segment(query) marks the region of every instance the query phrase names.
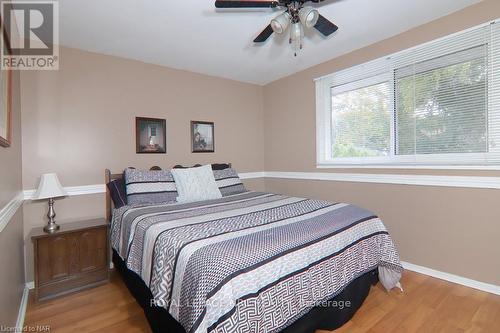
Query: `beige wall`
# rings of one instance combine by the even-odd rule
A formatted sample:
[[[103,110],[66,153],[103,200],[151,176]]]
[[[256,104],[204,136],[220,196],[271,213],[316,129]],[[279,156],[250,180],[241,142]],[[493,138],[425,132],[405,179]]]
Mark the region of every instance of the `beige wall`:
[[[500,285],[500,265],[497,265],[500,249],[494,237],[500,234],[498,219],[500,215],[500,190],[490,190],[353,183],[302,181],[266,179],[266,190],[320,198],[336,201],[354,202],[371,209],[380,215],[390,230],[405,261],[482,281]],[[500,17],[500,0],[485,0],[483,2],[401,34],[269,84],[264,89],[265,131],[265,171],[350,172],[455,175],[487,175],[500,176],[500,172],[456,171],[361,169],[340,170],[316,169],[315,90],[313,79],[358,64],[495,19]]]
[[[69,48],[61,48],[60,71],[36,71],[23,73],[22,114],[23,138],[23,189],[35,189],[42,173],[56,172],[64,186],[103,184],[105,167],[117,173],[128,166],[147,168],[153,165],[169,168],[176,164],[192,165],[198,163],[231,162],[238,171],[262,171],[264,167],[263,87],[172,69],[121,58],[97,54]],[[163,118],[167,120],[167,154],[138,155],[135,151],[135,116]],[[104,216],[104,195],[98,194],[67,198],[56,202],[57,220],[62,223],[90,217]],[[195,154],[190,153],[190,120],[215,121],[215,153]],[[46,202],[24,204],[25,235],[33,227],[45,223]],[[27,257],[26,268],[28,281],[32,279],[32,253],[31,242],[27,241],[26,253]],[[251,187],[264,188],[263,181],[247,182]]]
[[[25,284],[24,259],[23,234],[23,214],[20,208],[6,227],[0,234],[0,262],[2,265],[0,272],[0,324],[11,327],[15,326]]]
[[[243,172],[263,169],[263,126],[262,87],[181,71],[121,58],[97,54],[73,49],[61,48],[59,71],[35,71],[23,73],[23,157],[23,184],[25,189],[35,188],[41,173],[52,171],[57,173],[64,186],[96,184],[103,183],[103,172],[106,167],[118,172],[127,166],[149,167],[155,164],[166,168],[178,163],[186,164],[228,161]],[[135,119],[136,115],[167,119],[167,154],[135,154]],[[190,120],[215,121],[215,134],[216,154],[190,154]]]
[[[23,218],[22,209],[19,209],[7,225],[0,233],[0,262],[2,266],[0,270],[0,325],[11,326],[15,325],[24,286],[23,227]],[[13,135],[11,148],[4,148],[0,147],[0,210],[15,197],[17,196],[22,189],[21,154],[21,121],[20,88],[19,73],[15,72],[13,76],[13,94],[12,123]]]

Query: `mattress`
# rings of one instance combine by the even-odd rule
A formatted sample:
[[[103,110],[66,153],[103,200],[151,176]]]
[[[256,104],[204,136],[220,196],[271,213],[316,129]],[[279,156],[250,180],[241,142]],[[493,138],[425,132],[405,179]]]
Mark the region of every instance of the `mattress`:
[[[357,278],[374,269],[378,269],[381,282],[390,290],[398,284],[402,270],[397,251],[382,221],[372,212],[353,205],[258,192],[246,192],[215,200],[185,204],[125,206],[114,211],[111,229],[112,246],[128,268],[139,276],[150,290],[156,306],[161,306],[189,332],[278,332],[289,326],[312,308],[331,299]]]

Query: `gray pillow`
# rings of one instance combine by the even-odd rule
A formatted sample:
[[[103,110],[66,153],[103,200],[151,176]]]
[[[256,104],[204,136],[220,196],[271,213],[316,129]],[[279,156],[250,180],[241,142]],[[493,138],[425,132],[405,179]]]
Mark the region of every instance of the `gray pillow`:
[[[203,165],[205,166],[183,169],[173,169],[172,172],[176,185],[178,193],[177,202],[185,203],[217,199],[222,197],[220,190],[218,189],[212,169],[210,165]]]
[[[129,205],[140,204],[148,204],[171,203],[175,202],[178,195],[173,177],[170,171],[160,170],[138,170],[129,168],[125,170],[125,182],[127,197],[127,202]]]
[[[243,184],[237,173],[233,168],[227,168],[223,170],[213,170],[214,176],[218,187],[222,195],[225,196],[247,192],[247,190]]]

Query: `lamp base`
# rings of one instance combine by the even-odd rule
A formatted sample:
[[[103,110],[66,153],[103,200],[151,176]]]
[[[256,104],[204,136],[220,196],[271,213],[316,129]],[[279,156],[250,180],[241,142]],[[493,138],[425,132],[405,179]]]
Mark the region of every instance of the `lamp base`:
[[[54,208],[54,200],[53,198],[49,198],[48,205],[49,203],[49,208],[47,216],[49,220],[48,224],[43,228],[44,231],[48,233],[53,233],[60,229],[60,226],[55,223],[55,218],[56,214]]]
[[[44,227],[43,230],[47,233],[53,233],[60,229],[60,226],[55,223],[50,224],[50,223]]]

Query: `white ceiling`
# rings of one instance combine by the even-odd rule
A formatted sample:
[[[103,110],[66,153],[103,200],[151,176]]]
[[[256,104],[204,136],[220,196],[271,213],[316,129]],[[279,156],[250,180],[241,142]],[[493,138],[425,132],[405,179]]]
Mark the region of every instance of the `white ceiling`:
[[[153,63],[170,67],[262,85],[394,35],[481,1],[473,0],[328,0],[319,6],[320,13],[338,25],[340,29],[328,38],[321,37],[315,30],[307,31],[303,49],[296,58],[288,43],[288,36],[274,34],[265,44],[256,46],[251,40],[280,12],[276,10],[261,10],[250,12],[216,12],[213,0],[65,0],[60,2],[60,43],[66,46]]]

